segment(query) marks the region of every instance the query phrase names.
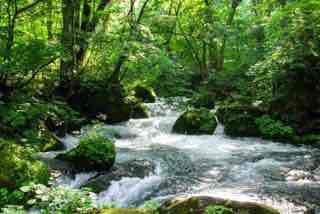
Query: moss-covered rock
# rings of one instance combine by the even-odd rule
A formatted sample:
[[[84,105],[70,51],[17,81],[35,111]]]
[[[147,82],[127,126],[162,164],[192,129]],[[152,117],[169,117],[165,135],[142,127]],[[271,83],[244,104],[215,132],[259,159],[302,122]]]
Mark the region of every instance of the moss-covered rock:
[[[88,214],[157,214],[151,211],[146,211],[141,209],[137,209],[121,208],[112,208],[108,209],[95,209],[89,212]]]
[[[81,170],[85,170],[104,171],[109,170],[113,166],[115,159],[116,154],[115,147],[113,141],[104,137],[95,135],[91,135],[81,139],[79,145],[75,148],[63,154],[58,155],[56,158],[62,160],[68,161],[72,163],[74,167],[81,171]]]
[[[215,114],[211,112],[207,109],[201,108],[203,109],[190,109],[181,115],[175,123],[172,130],[174,133],[187,134],[194,135],[209,134],[213,134],[217,126],[217,122],[215,116]]]
[[[91,118],[97,118],[103,120],[108,123],[114,123],[126,121],[130,119],[132,103],[126,101],[126,94],[123,88],[120,84],[109,84],[102,81],[91,81],[82,84],[74,93],[70,98],[68,102],[75,109],[81,112],[87,116]]]
[[[154,103],[156,100],[156,95],[154,91],[152,89],[142,85],[139,85],[135,86],[133,90],[134,90],[135,97],[142,101],[142,102],[149,103]]]
[[[133,105],[131,113],[131,118],[138,119],[144,118],[148,118],[149,117],[148,113],[147,108],[144,104],[140,103],[136,103],[138,104]]]
[[[49,179],[49,174],[48,167],[43,163],[33,158],[34,151],[29,148],[18,145],[13,142],[9,141],[0,140],[0,188],[15,189],[32,182],[35,183],[47,184]]]
[[[260,117],[265,113],[258,108],[248,104],[230,103],[219,107],[217,114],[218,120],[224,125],[225,129],[225,133],[230,136],[237,137],[252,137],[261,136],[257,126],[256,122],[256,118]]]
[[[226,207],[231,209],[236,214],[240,213],[253,214],[280,214],[278,211],[268,206],[255,203],[247,202],[240,202],[231,200],[209,197],[204,197],[198,196],[200,197],[188,197],[176,198],[168,201],[163,204],[159,210],[159,214],[203,214],[207,207],[212,206],[218,205]]]

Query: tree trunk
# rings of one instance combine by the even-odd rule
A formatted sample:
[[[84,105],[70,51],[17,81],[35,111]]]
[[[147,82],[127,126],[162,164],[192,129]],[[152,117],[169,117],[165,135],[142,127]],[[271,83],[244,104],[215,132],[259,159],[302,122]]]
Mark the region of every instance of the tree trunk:
[[[72,93],[72,81],[74,72],[76,68],[76,64],[74,55],[76,50],[75,49],[75,26],[76,20],[75,22],[76,13],[75,9],[76,9],[74,2],[75,0],[63,0],[62,10],[63,18],[63,27],[62,34],[61,43],[63,47],[63,53],[61,59],[60,86],[63,91],[67,97]]]
[[[54,0],[47,0],[47,18],[46,22],[47,26],[48,40],[49,42],[53,40],[53,3],[52,1]]]
[[[225,56],[224,55],[225,49],[226,47],[227,35],[228,37],[227,32],[232,24],[236,13],[236,11],[242,0],[232,0],[231,10],[228,17],[225,28],[222,40],[222,44],[219,53],[219,59],[218,66],[217,70],[219,71],[223,71],[224,67]]]

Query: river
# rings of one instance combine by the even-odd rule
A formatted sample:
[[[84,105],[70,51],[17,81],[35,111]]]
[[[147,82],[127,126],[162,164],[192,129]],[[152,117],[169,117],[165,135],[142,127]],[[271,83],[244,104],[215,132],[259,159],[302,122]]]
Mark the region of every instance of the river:
[[[132,177],[125,177],[120,180],[112,182],[110,187],[98,195],[97,204],[111,203],[121,207],[139,206],[146,200],[162,200],[178,195],[206,195],[233,199],[243,201],[252,201],[267,204],[279,209],[282,214],[297,214],[304,213],[306,207],[320,206],[320,149],[308,146],[295,146],[287,144],[272,142],[254,138],[230,138],[224,135],[223,127],[219,125],[214,135],[192,136],[172,134],[171,129],[175,121],[181,113],[172,105],[166,104],[162,100],[152,104],[147,104],[150,112],[150,119],[133,119],[125,123],[114,125],[107,125],[103,128],[111,128],[116,130],[120,136],[116,141],[117,153],[116,164],[132,160],[149,160],[157,166],[153,174],[144,178]],[[73,178],[64,175],[57,180],[56,184],[78,187],[96,174],[92,172],[78,174]],[[71,135],[63,139],[68,148],[74,147],[78,140]],[[55,153],[46,153],[46,157],[53,157]]]

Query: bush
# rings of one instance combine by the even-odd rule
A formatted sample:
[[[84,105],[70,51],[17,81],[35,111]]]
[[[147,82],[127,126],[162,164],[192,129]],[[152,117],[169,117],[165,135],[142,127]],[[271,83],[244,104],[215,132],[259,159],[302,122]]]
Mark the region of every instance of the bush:
[[[34,100],[27,101],[20,103],[14,102],[0,105],[0,119],[3,124],[7,127],[12,130],[12,133],[24,134],[23,133],[24,130],[33,129],[37,129],[39,124],[43,122],[48,127],[50,131],[56,131],[63,135],[67,132],[82,128],[81,127],[85,121],[78,112],[76,112],[69,107],[63,102],[55,101],[48,103],[42,102],[38,100],[34,99]]]
[[[22,191],[29,194],[34,196],[26,204],[33,208],[40,209],[40,213],[62,213],[60,214],[69,213],[84,213],[93,207],[93,200],[94,194],[89,192],[85,190],[79,190],[66,187],[58,187],[50,188],[43,185],[33,185],[27,186],[21,188]]]
[[[37,160],[33,156],[34,152],[31,148],[25,147],[18,145],[13,142],[9,141],[0,140],[0,188],[2,187],[7,188],[13,190],[27,184],[32,182],[37,183],[47,184],[49,179],[49,172],[47,166],[43,163]]]
[[[11,205],[21,204],[24,201],[25,197],[24,193],[20,191],[15,190],[10,192],[8,189],[4,188],[0,188],[0,208],[5,206],[6,205],[10,204]]]
[[[289,141],[294,140],[295,136],[296,136],[295,133],[294,129],[289,126],[285,125],[283,122],[276,120],[272,119],[270,116],[266,115],[263,116],[256,119],[256,123],[260,132],[264,138],[269,139],[278,140]]]

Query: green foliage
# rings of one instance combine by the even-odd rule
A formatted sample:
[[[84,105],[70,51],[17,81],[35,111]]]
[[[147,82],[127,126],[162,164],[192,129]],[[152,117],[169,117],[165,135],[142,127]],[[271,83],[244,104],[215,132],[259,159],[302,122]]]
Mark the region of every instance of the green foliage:
[[[161,204],[159,202],[155,201],[145,201],[143,206],[143,210],[144,209],[148,211],[151,211],[155,214],[156,214],[157,210],[160,208]]]
[[[212,206],[208,206],[205,211],[205,214],[234,214],[233,210],[224,206],[216,205]]]
[[[23,102],[14,102],[0,105],[0,118],[3,123],[4,124],[15,132],[20,133],[28,129],[33,128],[37,128],[41,122],[45,122],[52,131],[56,131],[60,129],[63,131],[69,131],[75,128],[79,128],[79,124],[83,124],[84,120],[80,115],[69,107],[64,103],[59,101],[45,102],[35,99],[29,101]]]
[[[14,143],[10,141],[0,140],[0,166],[1,164],[0,173],[0,187],[4,187],[12,190],[32,182],[36,183],[40,183],[47,184],[49,179],[49,174],[47,166],[43,163],[37,160],[33,157],[34,153],[33,149],[27,147],[23,147]]]
[[[85,213],[93,207],[93,200],[94,194],[84,190],[79,190],[66,187],[56,187],[50,188],[43,185],[34,185],[30,186],[26,186],[21,188],[22,191],[35,196],[27,201],[27,204],[31,207],[35,208],[40,209],[40,213],[46,214],[55,213],[59,214],[76,213]]]
[[[0,188],[0,208],[5,206],[6,205],[10,204],[11,205],[22,204],[20,203],[24,202],[25,196],[23,192],[15,190],[16,191],[9,191],[8,189],[4,188]]]
[[[24,206],[9,205],[4,208],[2,208],[0,213],[3,214],[27,214],[27,211],[22,207]]]
[[[270,116],[266,115],[263,116],[258,118],[257,117],[256,122],[258,128],[264,138],[268,139],[279,140],[292,141],[296,135],[294,129],[287,125],[283,124],[283,122],[272,119]]]

